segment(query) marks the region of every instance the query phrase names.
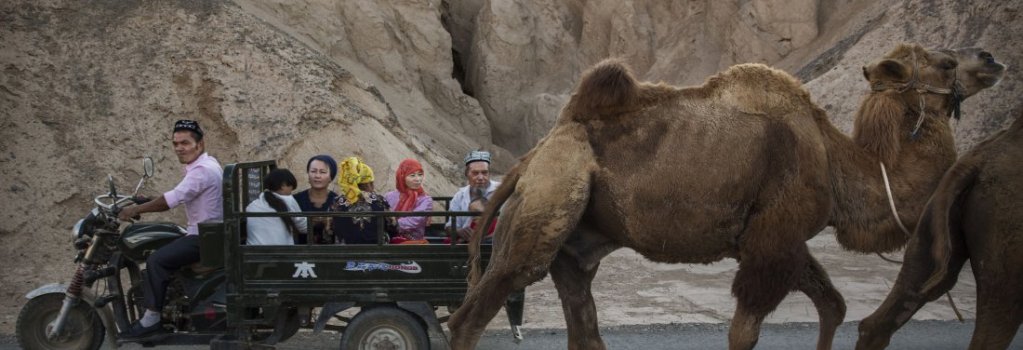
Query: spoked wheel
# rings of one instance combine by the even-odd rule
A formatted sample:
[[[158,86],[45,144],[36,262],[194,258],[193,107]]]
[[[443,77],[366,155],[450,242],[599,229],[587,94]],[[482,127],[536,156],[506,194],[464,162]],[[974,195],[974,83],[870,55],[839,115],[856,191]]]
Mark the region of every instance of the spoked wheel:
[[[99,348],[104,340],[104,328],[98,315],[83,300],[70,310],[61,333],[52,338],[47,337],[47,333],[52,327],[62,306],[65,295],[58,293],[40,295],[30,300],[21,310],[18,317],[16,327],[16,337],[21,348],[33,350],[40,349],[59,349],[90,350]]]
[[[429,342],[424,325],[408,312],[394,307],[377,307],[364,310],[357,314],[345,330],[341,339],[341,350],[428,350]]]

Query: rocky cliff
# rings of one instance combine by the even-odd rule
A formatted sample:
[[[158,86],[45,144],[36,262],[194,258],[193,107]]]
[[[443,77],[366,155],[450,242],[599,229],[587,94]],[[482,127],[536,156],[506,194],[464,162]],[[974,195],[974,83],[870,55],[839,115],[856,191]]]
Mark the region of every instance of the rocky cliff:
[[[104,176],[111,173],[123,188],[133,184],[141,172],[140,157],[150,153],[157,161],[157,174],[149,186],[149,193],[165,190],[176,182],[181,171],[169,147],[170,126],[177,118],[199,119],[209,133],[208,150],[223,163],[274,158],[300,175],[308,157],[320,153],[363,156],[377,171],[380,188],[393,188],[393,171],[401,159],[412,156],[424,161],[430,193],[449,194],[459,183],[459,161],[464,150],[481,147],[495,150],[498,170],[504,169],[546,133],[583,69],[608,56],[623,57],[643,79],[686,85],[701,83],[706,76],[737,62],[764,62],[784,69],[803,79],[815,100],[843,130],[850,131],[852,114],[867,88],[859,68],[888,51],[898,42],[917,42],[930,47],[982,46],[1010,67],[1004,82],[964,103],[964,117],[955,126],[960,149],[968,148],[1023,113],[1023,102],[1018,98],[1023,27],[1021,1],[889,0],[697,1],[621,0],[318,0],[110,1],[14,0],[0,3],[0,174],[3,178],[0,229],[0,253],[16,263],[1,271],[0,331],[9,332],[23,293],[42,282],[67,280],[70,253],[67,230],[90,206],[91,197],[104,192]],[[183,220],[182,213],[151,216]]]

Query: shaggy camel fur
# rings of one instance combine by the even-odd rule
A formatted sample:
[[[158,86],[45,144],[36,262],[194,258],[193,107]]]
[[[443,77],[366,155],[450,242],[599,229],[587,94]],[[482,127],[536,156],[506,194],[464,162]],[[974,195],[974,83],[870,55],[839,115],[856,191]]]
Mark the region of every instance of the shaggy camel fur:
[[[1023,116],[1019,116],[1011,126],[980,144],[961,158],[945,175],[927,205],[905,254],[904,264],[894,287],[882,305],[861,323],[857,349],[880,349],[887,346],[892,335],[922,307],[953,287],[966,260],[970,261],[977,284],[977,319],[970,349],[1005,349],[1010,345],[1023,319],[1023,177],[1021,171],[1023,160]]]
[[[873,90],[860,107],[852,140],[835,128],[794,77],[760,64],[737,65],[713,77],[700,87],[685,88],[636,82],[625,66],[615,61],[603,62],[586,73],[549,134],[510,172],[483,215],[487,221],[503,203],[491,263],[482,277],[478,262],[479,232],[469,246],[474,259],[466,301],[450,318],[452,349],[472,349],[509,292],[542,279],[549,271],[559,293],[567,323],[570,349],[603,349],[590,285],[602,258],[617,248],[630,247],[652,261],[671,263],[710,263],[727,257],[739,260],[739,268],[731,289],[738,302],[728,335],[731,349],[750,349],[756,344],[762,319],[792,290],[802,291],[816,304],[821,320],[818,349],[830,348],[835,329],[843,320],[846,305],[818,262],[810,256],[805,242],[826,226],[835,226],[840,243],[859,251],[892,251],[907,241],[889,212],[877,161],[887,164],[903,221],[913,223],[927,197],[956,156],[947,117],[955,104],[953,90],[967,97],[988,86],[973,70],[956,69],[958,52],[928,51],[916,45],[901,45],[881,61],[863,68]],[[921,114],[924,120],[914,141],[909,136]]]

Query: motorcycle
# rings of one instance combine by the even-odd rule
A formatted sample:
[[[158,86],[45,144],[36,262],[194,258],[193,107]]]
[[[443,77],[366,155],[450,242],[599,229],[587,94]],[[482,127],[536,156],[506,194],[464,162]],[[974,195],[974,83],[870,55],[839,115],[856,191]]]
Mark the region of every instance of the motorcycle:
[[[118,195],[112,176],[108,176],[109,193],[94,198],[95,207],[74,225],[71,231],[73,245],[77,252],[74,261],[76,268],[69,284],[54,283],[37,288],[26,295],[29,300],[19,313],[16,328],[17,341],[23,349],[99,349],[107,338],[112,348],[121,343],[116,330],[127,330],[144,312],[142,305],[143,266],[148,255],[187,233],[184,227],[168,222],[135,222],[138,218],[125,223],[118,220],[118,213],[125,207],[145,203],[146,199],[138,195],[146,180],[154,174],[153,160],[146,156],[143,161],[143,175],[131,196]],[[177,271],[168,288],[166,302],[162,312],[162,327],[171,330],[146,339],[132,340],[148,345],[174,337],[177,343],[205,343],[227,329],[226,314],[225,275],[223,268],[203,268],[197,264]]]

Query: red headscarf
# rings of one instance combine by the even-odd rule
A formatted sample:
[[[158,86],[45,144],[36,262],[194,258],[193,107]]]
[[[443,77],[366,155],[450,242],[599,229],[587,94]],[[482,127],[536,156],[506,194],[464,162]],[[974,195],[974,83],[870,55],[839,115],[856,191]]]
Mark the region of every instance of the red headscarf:
[[[412,211],[418,199],[419,195],[425,195],[424,187],[414,190],[407,187],[405,179],[408,175],[419,171],[423,171],[422,165],[414,159],[409,158],[402,161],[399,166],[396,173],[396,186],[399,193],[399,200],[397,205],[393,211]]]

